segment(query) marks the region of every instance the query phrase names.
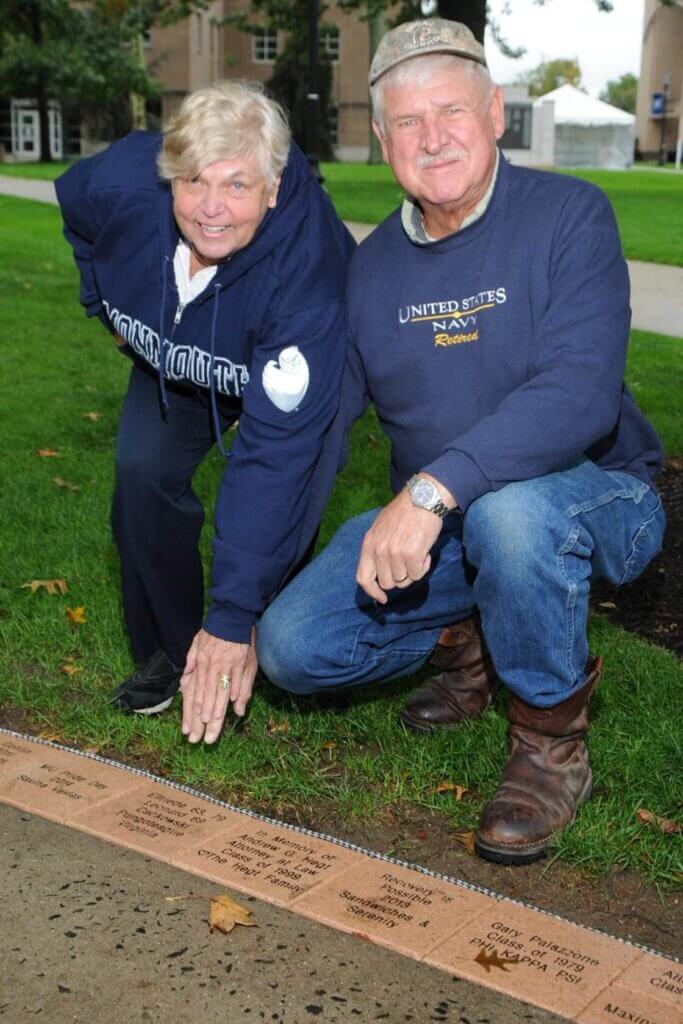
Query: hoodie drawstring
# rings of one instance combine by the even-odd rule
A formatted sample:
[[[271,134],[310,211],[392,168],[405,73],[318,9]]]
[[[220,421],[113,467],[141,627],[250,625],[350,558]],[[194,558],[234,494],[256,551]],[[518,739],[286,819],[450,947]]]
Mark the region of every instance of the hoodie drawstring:
[[[215,355],[215,338],[219,301],[220,285],[216,284],[214,287],[214,306],[213,310],[210,340],[210,352],[209,381],[210,399],[212,419],[216,440],[220,451],[223,457],[227,459],[228,454],[224,448],[217,405],[215,377],[214,369]]]
[[[160,401],[165,415],[169,407],[165,383],[166,357],[164,339],[164,319],[167,291],[167,285],[168,265],[170,262],[168,255],[164,255],[162,262],[162,279],[161,298],[159,318],[159,391]]]

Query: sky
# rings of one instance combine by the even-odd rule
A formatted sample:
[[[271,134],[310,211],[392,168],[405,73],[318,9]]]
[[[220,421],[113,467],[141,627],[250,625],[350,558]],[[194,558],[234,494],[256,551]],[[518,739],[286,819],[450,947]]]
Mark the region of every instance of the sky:
[[[644,6],[644,0],[613,0],[613,11],[601,14],[593,0],[546,0],[545,6],[538,6],[531,0],[489,0],[491,15],[499,23],[503,36],[511,46],[525,46],[528,52],[516,61],[503,57],[487,31],[486,40],[487,57],[493,80],[500,84],[510,83],[520,74],[545,61],[562,58],[577,58],[582,72],[582,84],[590,94],[597,97],[607,81],[617,79],[627,71],[639,75]]]

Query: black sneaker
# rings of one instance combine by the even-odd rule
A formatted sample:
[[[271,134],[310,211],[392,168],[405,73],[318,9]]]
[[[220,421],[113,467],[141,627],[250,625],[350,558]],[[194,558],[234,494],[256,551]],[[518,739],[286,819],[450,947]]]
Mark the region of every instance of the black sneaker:
[[[125,712],[150,715],[159,713],[169,708],[179,687],[182,670],[172,663],[163,650],[159,649],[139,667],[137,671],[112,691],[111,700],[115,707]]]

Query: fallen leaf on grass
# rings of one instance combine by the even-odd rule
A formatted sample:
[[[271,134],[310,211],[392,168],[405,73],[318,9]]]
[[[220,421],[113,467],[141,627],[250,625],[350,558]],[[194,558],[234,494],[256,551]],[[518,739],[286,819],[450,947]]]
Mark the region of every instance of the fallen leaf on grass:
[[[59,451],[48,448],[40,448],[36,450],[36,454],[42,458],[53,457],[61,457]]]
[[[471,831],[469,832],[463,832],[455,833],[454,836],[455,840],[463,846],[470,855],[475,855],[475,833]]]
[[[256,926],[256,922],[251,911],[225,893],[222,895],[211,899],[209,919],[209,929],[212,934],[215,929],[227,934],[238,924],[245,926]]]
[[[636,816],[641,822],[651,824],[660,830],[663,834],[678,834],[683,833],[683,825],[671,819],[657,815],[653,812],[643,808],[639,808],[636,812]]]
[[[481,948],[473,960],[485,968],[487,974],[491,972],[491,968],[497,968],[504,972],[508,972],[510,966],[519,964],[519,957],[507,958],[501,958],[495,949],[489,953],[484,949]]]
[[[89,411],[84,413],[83,414],[83,418],[88,420],[92,422],[97,422],[101,417],[103,413],[96,411]]]
[[[270,719],[267,725],[266,731],[269,736],[286,733],[289,728],[289,724],[288,720],[284,720],[281,722],[276,722],[272,719]]]
[[[334,750],[337,746],[336,742],[327,740],[322,745],[323,750],[330,751]]]
[[[608,601],[603,602],[599,602],[598,607],[605,609],[616,610],[618,606],[614,602]]]
[[[58,487],[66,489],[73,492],[76,492],[80,490],[80,487],[64,479],[60,476],[56,476],[53,480],[54,484]]]
[[[433,792],[436,795],[446,792],[453,792],[455,801],[459,802],[465,794],[469,793],[471,791],[466,787],[462,786],[461,784],[449,782],[440,782],[435,788]]]
[[[33,595],[41,588],[45,589],[48,594],[53,595],[64,595],[67,591],[67,584],[66,580],[62,578],[57,579],[37,580],[29,581],[21,586],[21,589],[30,589]]]
[[[67,660],[60,668],[61,673],[62,673],[69,677],[72,677],[81,672],[82,668],[74,663],[72,660]]]
[[[367,437],[368,441],[368,446],[374,448],[378,448],[380,443],[379,439],[372,433],[368,433]]]
[[[74,608],[67,607],[65,612],[66,616],[72,625],[84,624],[87,620],[85,606],[78,606]]]

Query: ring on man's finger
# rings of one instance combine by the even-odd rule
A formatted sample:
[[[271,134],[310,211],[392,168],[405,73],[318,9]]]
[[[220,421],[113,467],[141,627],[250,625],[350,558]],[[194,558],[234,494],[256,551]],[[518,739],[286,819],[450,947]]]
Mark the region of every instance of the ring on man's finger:
[[[230,677],[227,673],[223,673],[220,677],[220,683],[221,687],[225,690],[229,690],[231,683]]]
[[[405,581],[410,578],[408,573],[406,575],[400,578],[395,580],[396,583],[401,583]]]

